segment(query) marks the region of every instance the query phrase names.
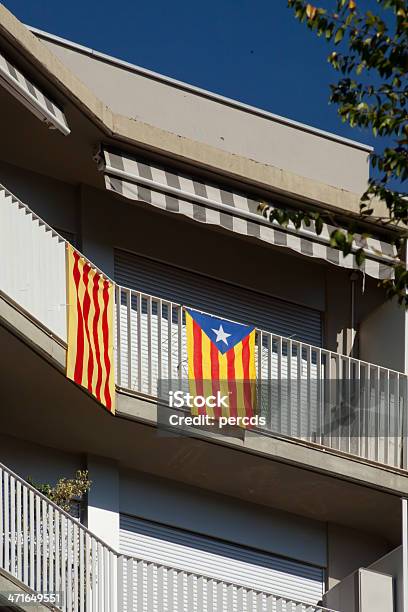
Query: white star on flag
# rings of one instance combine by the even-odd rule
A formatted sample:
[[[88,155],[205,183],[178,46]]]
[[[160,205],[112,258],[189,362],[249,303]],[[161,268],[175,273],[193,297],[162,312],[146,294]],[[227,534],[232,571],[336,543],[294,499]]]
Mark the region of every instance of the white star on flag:
[[[228,347],[228,343],[227,338],[231,336],[231,334],[225,332],[221,324],[218,330],[214,329],[211,330],[216,334],[216,341],[217,343],[221,341],[225,343]]]

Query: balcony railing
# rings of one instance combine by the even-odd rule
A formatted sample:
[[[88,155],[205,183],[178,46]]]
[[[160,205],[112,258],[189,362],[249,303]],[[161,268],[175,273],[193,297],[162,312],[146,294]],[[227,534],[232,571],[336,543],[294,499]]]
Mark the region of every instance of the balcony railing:
[[[143,558],[143,551],[138,558],[120,554],[108,546],[67,513],[63,511],[5,466],[0,463],[0,567],[37,593],[56,595],[55,607],[64,612],[136,612],[192,611],[209,612],[215,610],[226,612],[331,612],[325,608],[253,589],[248,586],[230,583],[212,577],[196,574],[174,567],[159,564]]]
[[[265,433],[295,438],[361,458],[398,468],[408,469],[407,434],[407,375],[258,329],[256,349],[259,410],[266,420]],[[0,267],[0,289],[55,335],[66,342],[66,316],[64,240],[27,207],[0,185],[0,258],[13,264]],[[187,373],[185,319],[181,305],[116,286],[116,381],[118,386],[133,392],[156,397],[158,380],[185,378]]]
[[[390,466],[407,468],[406,443],[405,437],[407,430],[407,378],[404,374],[257,329],[256,340],[256,353],[259,412],[267,419],[263,432],[299,439]],[[181,305],[122,287],[116,286],[116,378],[118,387],[156,397],[159,379],[187,379],[187,353],[185,315]]]

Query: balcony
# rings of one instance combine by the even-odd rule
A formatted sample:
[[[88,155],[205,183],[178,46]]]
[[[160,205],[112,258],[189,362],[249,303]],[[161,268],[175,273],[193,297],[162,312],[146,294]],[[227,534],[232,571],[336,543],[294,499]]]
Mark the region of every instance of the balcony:
[[[257,333],[256,351],[259,412],[265,417],[266,424],[260,433],[300,440],[315,447],[397,468],[408,469],[406,441],[407,423],[407,375],[259,329]],[[7,300],[12,301],[51,334],[66,342],[65,274],[64,241],[58,234],[4,188],[0,188],[0,257],[11,264],[0,269],[0,290]],[[187,373],[186,329],[182,305],[116,285],[116,382],[118,390],[157,401],[159,379],[184,379]]]
[[[331,612],[316,604],[296,601],[271,592],[253,590],[250,584],[231,584],[208,575],[200,575],[175,567],[158,564],[142,556],[134,557],[121,554],[111,548],[6,467],[0,463],[0,568],[34,592],[53,596],[53,606],[64,612],[122,612],[134,610],[146,612],[199,610],[203,612],[213,610],[259,612]]]
[[[259,411],[267,421],[262,433],[290,437],[391,466],[406,468],[406,456],[403,449],[406,426],[407,376],[397,372],[258,329],[256,333],[256,355]],[[116,291],[116,382],[118,387],[131,392],[157,398],[159,381],[165,379],[187,379],[187,356],[185,315],[181,305],[118,286]]]

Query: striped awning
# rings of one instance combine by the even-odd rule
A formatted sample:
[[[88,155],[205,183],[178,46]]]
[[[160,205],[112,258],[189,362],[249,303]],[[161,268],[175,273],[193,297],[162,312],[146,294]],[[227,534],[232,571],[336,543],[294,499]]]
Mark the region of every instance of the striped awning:
[[[129,155],[102,149],[100,157],[100,169],[104,172],[106,188],[131,200],[142,201],[169,212],[183,215],[198,222],[219,226],[233,232],[252,237],[276,246],[290,249],[308,257],[318,258],[340,267],[351,269],[358,269],[376,279],[390,278],[394,272],[391,266],[397,255],[394,245],[374,238],[366,238],[356,235],[353,246],[353,252],[362,247],[367,257],[359,268],[352,253],[345,257],[340,250],[330,247],[330,234],[336,227],[325,224],[319,236],[314,230],[313,223],[309,228],[305,225],[298,229],[291,223],[287,227],[283,227],[276,222],[270,222],[258,211],[260,201],[228,189],[165,168]],[[272,207],[273,203],[266,203]]]
[[[41,120],[46,123],[48,127],[58,129],[66,136],[70,131],[64,114],[58,106],[42,91],[0,52],[0,85],[4,86],[8,91],[22,103]]]

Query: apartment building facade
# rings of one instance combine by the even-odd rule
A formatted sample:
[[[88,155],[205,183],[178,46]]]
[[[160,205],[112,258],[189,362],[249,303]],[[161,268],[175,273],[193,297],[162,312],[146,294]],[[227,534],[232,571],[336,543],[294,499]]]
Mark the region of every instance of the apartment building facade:
[[[362,270],[330,246],[330,226],[358,219],[359,199],[368,179],[368,147],[205,92],[23,25],[0,6],[0,96],[2,145],[0,155],[0,287],[1,403],[0,570],[5,592],[20,589],[27,594],[60,593],[57,609],[112,611],[200,610],[363,611],[404,610],[405,498],[408,492],[406,312],[387,300],[377,281],[388,276],[393,255],[392,235],[375,226],[359,226],[371,236]],[[158,381],[188,376],[184,306],[256,327],[256,367],[265,426],[221,434],[194,428],[185,435],[169,434],[159,426]],[[115,416],[65,376],[67,345],[66,248],[68,242],[113,283],[115,294]],[[71,477],[77,469],[87,469],[92,484],[76,518],[59,510],[25,481],[55,483],[60,477]],[[328,216],[321,235],[309,227],[274,226],[258,212],[260,203],[295,209],[317,208]]]

